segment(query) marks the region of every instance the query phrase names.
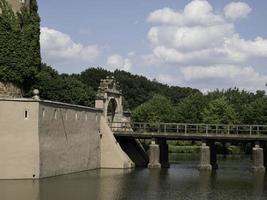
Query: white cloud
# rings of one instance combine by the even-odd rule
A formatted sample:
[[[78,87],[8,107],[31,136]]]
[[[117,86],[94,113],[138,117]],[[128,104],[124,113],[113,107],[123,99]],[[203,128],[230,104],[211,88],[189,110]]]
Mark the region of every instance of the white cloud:
[[[128,51],[128,56],[131,57],[135,56],[137,54],[133,51],[129,52]]]
[[[223,23],[223,18],[219,15],[214,14],[212,6],[206,1],[200,0],[195,0],[186,5],[186,6],[183,11],[184,12],[179,12],[175,11],[172,9],[167,7],[162,9],[157,10],[151,13],[150,14],[147,20],[149,22],[154,23],[165,24],[169,24],[183,26],[189,26],[200,25],[209,26],[213,24]]]
[[[250,57],[267,57],[267,40],[259,37],[252,40],[246,40],[240,37],[236,31],[233,22],[228,20],[225,16],[214,13],[213,9],[209,2],[204,0],[193,0],[181,12],[166,8],[160,9],[153,12],[148,16],[148,21],[154,23],[159,23],[159,25],[151,27],[147,35],[153,49],[152,54],[146,58],[148,58],[157,63],[181,63],[189,65],[199,62],[209,65],[214,62],[214,56],[219,56],[217,62],[226,63],[245,63]],[[246,3],[239,2],[228,4],[225,8],[226,11],[239,8],[236,14],[241,18],[250,12],[249,6]]]
[[[99,47],[96,45],[84,45],[80,43],[74,42],[69,35],[66,34],[56,30],[45,27],[41,27],[41,35],[40,37],[41,49],[43,60],[49,64],[56,65],[61,65],[65,63],[71,63],[79,61],[90,62],[96,58],[99,54]],[[79,67],[81,66],[76,66]]]
[[[213,66],[192,66],[186,67],[181,69],[182,74],[184,75],[185,81],[190,82],[199,82],[207,80],[211,83],[221,83],[225,84],[218,87],[224,87],[227,85],[238,86],[236,87],[245,88],[251,90],[261,89],[265,89],[265,85],[267,81],[267,75],[262,75],[256,71],[253,67],[249,66],[224,65],[217,65]]]
[[[195,26],[191,27],[183,26],[159,26],[153,27],[149,30],[148,34],[148,38],[154,46],[162,45],[179,49],[184,50],[189,50],[194,49],[194,50],[212,47],[215,47],[223,43],[225,37],[231,36],[234,32],[234,28],[232,24],[220,24],[206,27],[204,26]]]
[[[224,45],[225,49],[231,54],[233,54],[237,53],[247,58],[256,57],[267,57],[267,39],[264,39],[260,37],[258,37],[253,40],[247,40],[240,38],[241,37],[237,34],[236,33],[233,37],[229,38],[226,39]]]
[[[117,54],[113,54],[115,55],[112,55],[107,58],[107,62],[106,63],[109,69],[112,70],[118,69],[121,70],[128,71],[130,70],[132,65],[131,60],[127,58],[123,58],[123,57]]]
[[[249,7],[249,5],[243,2],[232,2],[228,4],[224,7],[224,13],[225,17],[230,19],[235,20],[239,18],[243,18],[248,16],[247,15],[253,10]]]
[[[145,63],[151,65],[158,65],[164,67],[176,66],[178,70],[184,77],[185,83],[204,88],[219,86],[232,87],[236,86],[252,88],[265,88],[266,76],[259,74],[252,65],[258,59],[267,57],[267,39],[260,37],[248,40],[241,37],[235,28],[235,20],[246,17],[252,10],[247,3],[239,2],[232,2],[225,6],[223,12],[215,12],[210,3],[206,0],[193,0],[187,4],[183,10],[177,11],[170,8],[164,8],[156,10],[150,13],[146,20],[153,25],[148,32],[147,37],[151,45],[152,50],[150,54],[144,56]],[[165,82],[176,82],[166,74],[159,79]],[[199,83],[194,85],[197,81]]]
[[[173,86],[182,84],[182,79],[181,75],[173,74],[168,74],[165,72],[166,73],[162,73],[157,76],[156,79],[157,80],[162,83],[166,84],[171,85]]]
[[[167,24],[165,23],[172,24],[182,24],[183,22],[183,17],[180,13],[176,12],[175,11],[171,9],[166,7],[167,8],[160,9],[155,11],[151,13],[150,14],[147,20],[149,22],[156,23],[160,23]]]

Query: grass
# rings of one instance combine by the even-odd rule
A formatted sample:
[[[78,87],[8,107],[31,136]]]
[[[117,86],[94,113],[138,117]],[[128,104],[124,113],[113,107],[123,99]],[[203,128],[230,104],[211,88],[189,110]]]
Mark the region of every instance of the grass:
[[[200,146],[179,146],[171,145],[170,143],[169,148],[169,153],[190,153],[194,154],[198,153],[200,148],[198,147]]]

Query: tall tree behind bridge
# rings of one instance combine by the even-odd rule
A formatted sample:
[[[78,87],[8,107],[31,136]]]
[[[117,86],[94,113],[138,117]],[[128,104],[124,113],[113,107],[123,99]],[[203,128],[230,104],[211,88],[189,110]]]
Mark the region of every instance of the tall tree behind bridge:
[[[22,6],[21,11],[16,14],[8,4],[6,0],[0,0],[0,8],[2,12],[0,15],[0,81],[6,83],[10,82],[15,84],[21,88],[26,93],[28,92],[31,86],[35,79],[35,75],[37,74],[40,67],[41,62],[40,49],[40,44],[39,40],[40,36],[40,18],[38,14],[38,8],[36,0],[31,0],[29,7]]]

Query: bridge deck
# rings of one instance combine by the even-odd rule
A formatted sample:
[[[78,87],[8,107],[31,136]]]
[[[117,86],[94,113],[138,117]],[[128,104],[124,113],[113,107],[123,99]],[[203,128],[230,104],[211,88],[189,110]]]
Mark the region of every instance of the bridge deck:
[[[241,125],[219,124],[192,124],[170,123],[143,123],[135,122],[131,123],[127,122],[117,122],[109,124],[114,133],[115,137],[129,137],[143,139],[160,138],[164,138],[170,140],[208,140],[206,139],[221,141],[267,141],[267,125]]]
[[[128,137],[140,139],[152,139],[163,138],[169,140],[191,140],[196,141],[207,140],[226,141],[241,141],[239,142],[246,141],[267,141],[267,136],[255,135],[221,135],[211,134],[207,135],[199,134],[183,134],[185,135],[180,134],[176,134],[170,133],[171,134],[165,133],[147,133],[127,132],[115,132],[114,135],[116,137]]]

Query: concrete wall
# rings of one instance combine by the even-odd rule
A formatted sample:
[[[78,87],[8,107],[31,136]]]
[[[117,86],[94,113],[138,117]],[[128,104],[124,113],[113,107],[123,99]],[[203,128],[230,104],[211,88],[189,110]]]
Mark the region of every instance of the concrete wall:
[[[100,120],[101,110],[85,107],[47,101],[36,101],[29,99],[8,99],[0,98],[0,179],[26,179],[39,178],[53,176],[99,168],[100,168]]]
[[[0,98],[0,179],[33,179],[53,176],[100,168],[133,168],[134,164],[121,148],[119,144],[116,140],[103,115],[102,110],[80,106],[48,101],[41,101],[29,99]]]
[[[1,100],[0,103],[0,179],[12,179],[35,178],[39,178],[39,153],[38,130],[38,111],[39,107],[38,102],[28,101],[9,101]],[[27,113],[27,118],[25,115],[25,110]]]
[[[121,148],[119,144],[116,140],[115,138],[104,117],[101,117],[100,125],[101,131],[101,168],[115,168],[119,169],[132,168],[134,167],[134,164],[128,156]]]
[[[54,103],[44,102],[40,102],[39,123],[39,131],[40,153],[40,177],[46,177],[93,169],[100,168],[100,129],[99,124],[101,112],[96,110],[83,107],[74,106],[72,107]]]

